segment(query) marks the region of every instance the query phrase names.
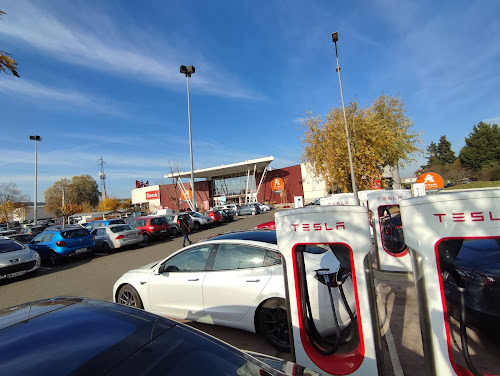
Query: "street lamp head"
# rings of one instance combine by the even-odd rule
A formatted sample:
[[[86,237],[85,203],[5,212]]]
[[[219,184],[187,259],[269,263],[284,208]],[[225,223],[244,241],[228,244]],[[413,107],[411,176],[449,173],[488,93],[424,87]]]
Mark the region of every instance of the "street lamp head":
[[[332,35],[332,40],[335,44],[338,40],[338,32],[333,32]]]
[[[30,140],[41,141],[42,141],[42,138],[40,136],[36,135],[32,136],[30,136]]]
[[[184,74],[187,76],[185,77],[189,77],[192,76],[190,75],[195,73],[195,67],[191,65],[187,67],[183,65],[181,65],[180,68],[180,73]]]

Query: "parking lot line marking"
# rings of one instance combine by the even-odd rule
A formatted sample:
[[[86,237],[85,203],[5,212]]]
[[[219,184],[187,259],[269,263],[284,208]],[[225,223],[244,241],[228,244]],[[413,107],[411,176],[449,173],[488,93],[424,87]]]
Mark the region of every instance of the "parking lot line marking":
[[[389,356],[394,373],[395,376],[404,376],[404,374],[400,360],[398,355],[397,350],[392,332],[390,328],[390,314],[385,310],[385,305],[382,301],[380,291],[377,291],[377,305],[382,326],[383,327],[379,329],[385,328],[385,337],[388,349]],[[379,281],[375,280],[375,285],[376,287]],[[386,297],[389,298],[389,296]]]

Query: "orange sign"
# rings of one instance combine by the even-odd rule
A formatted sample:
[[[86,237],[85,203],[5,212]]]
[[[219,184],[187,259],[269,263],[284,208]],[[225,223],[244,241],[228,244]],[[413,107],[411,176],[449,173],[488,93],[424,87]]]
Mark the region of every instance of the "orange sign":
[[[192,191],[190,190],[185,190],[185,191],[181,193],[181,200],[188,200],[192,199]]]
[[[284,189],[284,182],[281,178],[277,177],[278,178],[273,179],[271,183],[271,187],[272,191],[280,191]]]
[[[428,173],[424,173],[418,177],[416,182],[419,183],[424,183],[425,185],[425,189],[436,189],[443,188],[444,184],[443,178],[439,175],[435,173],[429,172]]]

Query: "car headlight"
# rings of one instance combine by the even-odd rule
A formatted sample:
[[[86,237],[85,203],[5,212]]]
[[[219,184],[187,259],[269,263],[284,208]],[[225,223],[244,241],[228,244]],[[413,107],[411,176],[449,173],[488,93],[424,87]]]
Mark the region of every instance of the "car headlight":
[[[40,257],[38,253],[37,252],[33,252],[31,256],[29,261],[38,260],[40,259]]]

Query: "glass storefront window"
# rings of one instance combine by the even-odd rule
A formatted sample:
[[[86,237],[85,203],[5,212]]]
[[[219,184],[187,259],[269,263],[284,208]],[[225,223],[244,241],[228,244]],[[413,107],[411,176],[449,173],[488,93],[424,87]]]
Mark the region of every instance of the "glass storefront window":
[[[245,175],[243,176],[225,176],[216,178],[212,181],[213,193],[213,197],[224,196],[229,196],[244,195],[247,187],[247,176]],[[254,176],[250,175],[248,178],[248,190],[251,191],[251,190],[256,191],[256,182]]]

